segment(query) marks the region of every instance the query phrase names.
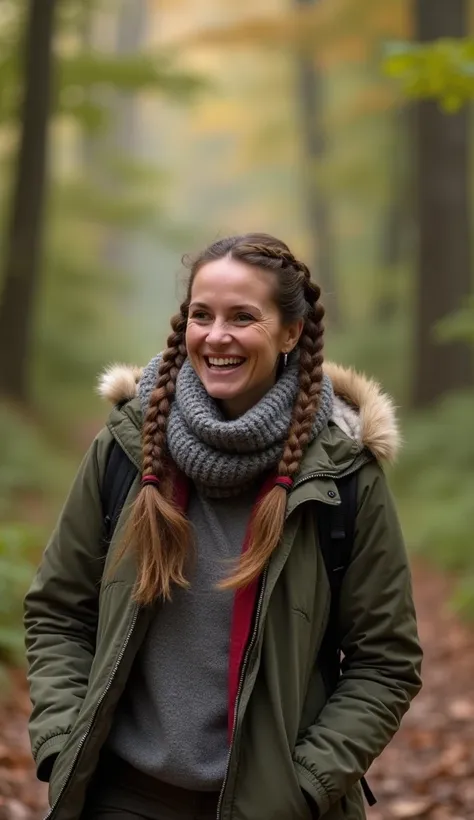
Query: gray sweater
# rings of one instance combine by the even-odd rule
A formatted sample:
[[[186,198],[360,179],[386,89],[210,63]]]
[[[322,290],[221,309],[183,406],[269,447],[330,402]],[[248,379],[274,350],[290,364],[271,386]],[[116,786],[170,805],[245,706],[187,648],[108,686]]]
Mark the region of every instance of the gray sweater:
[[[191,589],[174,591],[172,602],[160,606],[137,658],[125,693],[119,705],[108,743],[109,748],[139,770],[173,785],[194,790],[219,790],[224,777],[228,751],[228,662],[233,593],[216,591],[215,583],[226,574],[225,560],[240,555],[249,517],[256,494],[254,490],[230,499],[208,499],[193,488],[188,509],[188,516],[195,530],[196,560],[190,575]]]

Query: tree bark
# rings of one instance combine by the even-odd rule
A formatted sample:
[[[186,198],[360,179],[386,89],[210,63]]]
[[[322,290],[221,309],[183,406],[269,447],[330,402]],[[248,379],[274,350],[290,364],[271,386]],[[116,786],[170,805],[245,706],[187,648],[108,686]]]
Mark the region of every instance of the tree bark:
[[[446,392],[473,385],[473,368],[471,349],[467,342],[438,343],[433,338],[434,327],[444,317],[459,310],[472,288],[471,254],[469,232],[469,152],[468,113],[466,109],[454,115],[444,115],[433,101],[421,101],[415,111],[417,178],[418,182],[417,203],[419,230],[416,311],[414,380],[412,393],[414,406],[421,407],[431,404]],[[428,42],[441,36],[461,37],[467,34],[467,0],[416,0],[417,40]]]
[[[304,166],[302,180],[306,219],[312,248],[310,262],[310,267],[314,280],[320,284],[330,320],[336,324],[338,317],[338,309],[334,267],[333,243],[328,202],[315,177],[315,165],[324,158],[326,151],[326,139],[323,121],[323,76],[315,63],[314,56],[299,48],[296,57],[296,83],[300,117],[300,131]],[[296,7],[301,8],[314,4],[320,0],[294,0]]]
[[[3,289],[0,307],[0,393],[15,400],[26,402],[28,398],[28,379],[33,337],[34,314],[41,259],[41,241],[46,181],[48,126],[51,99],[54,19],[56,0],[29,0],[23,59],[24,90],[22,107],[20,112],[21,126],[16,175],[12,197],[12,205],[9,229],[6,239],[6,249],[3,276]]]

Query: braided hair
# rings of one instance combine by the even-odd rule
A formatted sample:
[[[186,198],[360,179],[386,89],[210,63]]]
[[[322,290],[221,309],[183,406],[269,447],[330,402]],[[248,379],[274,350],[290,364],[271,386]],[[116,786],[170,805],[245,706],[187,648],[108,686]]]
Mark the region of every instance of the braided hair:
[[[249,244],[240,248],[233,256],[268,269],[282,272],[278,278],[276,300],[281,312],[283,321],[304,317],[304,323],[299,342],[299,390],[295,400],[287,439],[278,469],[278,475],[292,479],[299,471],[305,450],[309,442],[314,419],[319,407],[323,373],[323,359],[324,309],[320,302],[320,288],[311,281],[310,272],[306,265],[295,258],[285,244],[271,245],[257,243]],[[284,525],[287,490],[277,483],[260,502],[252,522],[249,547],[240,560],[235,572],[220,584],[222,589],[244,587],[260,574],[280,539]]]
[[[186,564],[192,553],[192,539],[189,521],[173,502],[169,477],[172,472],[166,441],[167,422],[179,372],[187,356],[185,335],[193,282],[198,271],[209,262],[229,256],[248,265],[274,273],[275,297],[283,324],[303,318],[304,323],[299,342],[299,390],[295,400],[287,439],[277,473],[291,481],[299,471],[304,453],[309,442],[314,419],[319,407],[323,370],[323,324],[324,310],[320,302],[320,288],[312,282],[307,266],[295,258],[286,244],[266,234],[248,234],[218,240],[192,260],[187,257],[183,260],[191,270],[185,299],[171,322],[172,331],[162,356],[156,386],[151,395],[143,429],[142,486],[134,503],[118,558],[132,548],[136,555],[138,570],[135,598],[140,604],[150,604],[158,597],[169,600],[173,585],[187,587]],[[244,587],[259,575],[280,539],[284,522],[287,492],[284,486],[275,485],[260,502],[253,517],[249,547],[231,574],[220,585],[221,589]]]

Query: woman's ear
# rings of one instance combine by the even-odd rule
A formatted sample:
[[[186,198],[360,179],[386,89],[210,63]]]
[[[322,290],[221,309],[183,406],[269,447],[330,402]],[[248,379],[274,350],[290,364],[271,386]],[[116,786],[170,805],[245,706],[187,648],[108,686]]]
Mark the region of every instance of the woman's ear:
[[[299,319],[289,324],[286,328],[286,337],[284,343],[284,347],[283,352],[290,353],[296,346],[301,336],[304,325],[304,319]]]

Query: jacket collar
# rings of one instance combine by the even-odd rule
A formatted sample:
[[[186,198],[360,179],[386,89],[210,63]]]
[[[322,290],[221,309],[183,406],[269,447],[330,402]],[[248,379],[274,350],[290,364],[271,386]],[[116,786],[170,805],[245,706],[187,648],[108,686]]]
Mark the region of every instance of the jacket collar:
[[[371,457],[383,461],[394,461],[400,446],[400,436],[393,403],[376,382],[352,369],[326,362],[325,371],[332,381],[335,395],[334,409],[330,423],[310,445],[303,460],[301,468],[288,502],[288,514],[303,501],[310,498],[334,504],[340,503],[334,480],[352,470]],[[107,369],[99,378],[98,394],[115,404],[107,424],[138,469],[141,463],[141,441],[142,415],[137,393],[141,372],[140,368],[116,365]]]

